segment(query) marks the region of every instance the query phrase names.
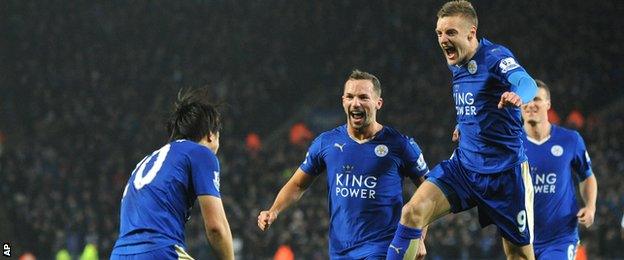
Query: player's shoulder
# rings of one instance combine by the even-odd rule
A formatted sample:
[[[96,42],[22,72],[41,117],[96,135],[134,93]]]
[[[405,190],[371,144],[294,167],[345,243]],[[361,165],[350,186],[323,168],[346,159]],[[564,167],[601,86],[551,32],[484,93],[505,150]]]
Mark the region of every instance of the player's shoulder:
[[[392,126],[384,125],[383,129],[385,137],[391,139],[398,139],[402,140],[407,138],[408,139],[409,137],[393,127]]]
[[[331,141],[342,138],[347,135],[346,124],[345,125],[341,125],[329,130],[325,131],[321,133],[315,138],[314,142],[324,142]]]
[[[408,144],[416,145],[416,140],[415,142],[414,138],[409,136],[390,126],[384,126],[384,139],[386,139],[391,142],[395,143],[404,144]]]
[[[508,56],[512,55],[512,52],[506,47],[500,44],[492,42],[487,39],[483,38],[481,41],[481,48],[485,49],[484,50],[484,53],[488,56]]]
[[[552,127],[551,131],[551,135],[556,136],[558,139],[562,139],[567,141],[574,142],[578,140],[582,140],[582,138],[579,132],[573,129],[568,128],[556,125],[553,124]]]
[[[178,139],[180,140],[175,140],[170,142],[171,147],[177,151],[183,152],[184,151],[190,151],[195,149],[199,149],[199,147],[203,147],[203,146],[195,142],[189,140],[183,139]]]
[[[192,158],[195,156],[199,156],[212,158],[216,158],[216,155],[207,147],[198,143],[192,141],[186,140],[175,140],[170,143],[171,147],[171,150],[182,155],[186,155]]]
[[[481,41],[481,48],[483,48],[483,53],[485,62],[491,63],[495,63],[502,59],[509,58],[514,58],[513,53],[506,47],[502,45],[494,43],[484,38]]]

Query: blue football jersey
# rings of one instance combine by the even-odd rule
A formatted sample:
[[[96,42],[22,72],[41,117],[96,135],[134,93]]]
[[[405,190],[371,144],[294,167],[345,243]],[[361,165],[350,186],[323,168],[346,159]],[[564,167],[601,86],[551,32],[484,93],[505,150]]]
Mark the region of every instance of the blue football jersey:
[[[460,133],[459,148],[457,154],[463,166],[473,171],[484,174],[501,172],[517,165],[526,160],[522,145],[521,135],[523,133],[520,108],[513,107],[497,108],[501,95],[507,91],[511,91],[511,85],[507,79],[508,75],[514,72],[524,70],[516,61],[512,53],[506,48],[500,45],[494,44],[483,38],[480,42],[478,50],[469,62],[460,66],[454,65],[449,67],[453,75],[453,96],[457,113],[456,117]]]
[[[403,204],[402,189],[403,177],[416,179],[429,171],[420,149],[414,140],[385,125],[373,140],[360,144],[348,136],[346,124],[318,136],[311,145],[304,161],[300,167],[305,173],[316,176],[327,170],[328,198],[330,215],[329,250],[331,259],[359,259],[371,256],[385,256],[399,221]]]
[[[208,195],[220,197],[219,186],[219,162],[214,153],[206,147],[194,142],[185,140],[177,140],[164,146],[139,162],[133,172],[124,191],[121,203],[119,237],[115,244],[112,254],[133,254],[147,252],[167,246],[176,245],[185,247],[184,225],[190,214],[190,210],[198,195]]]
[[[552,125],[550,137],[538,143],[526,136],[524,137],[526,151],[529,161],[531,173],[534,184],[535,239],[533,243],[537,246],[567,236],[578,237],[576,216],[578,209],[575,190],[576,182],[581,181],[592,175],[591,162],[582,137],[575,131]],[[576,181],[573,173],[576,172]]]

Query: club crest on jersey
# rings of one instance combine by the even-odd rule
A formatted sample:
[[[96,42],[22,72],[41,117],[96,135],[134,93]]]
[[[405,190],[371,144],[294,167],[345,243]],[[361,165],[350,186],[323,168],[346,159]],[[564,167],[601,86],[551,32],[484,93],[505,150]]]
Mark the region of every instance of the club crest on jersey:
[[[374,151],[377,156],[379,157],[383,157],[387,155],[388,151],[388,147],[385,145],[381,144],[376,146]]]
[[[555,145],[551,147],[551,152],[554,156],[559,157],[563,154],[563,148],[559,145]]]
[[[470,61],[467,66],[468,72],[471,74],[475,74],[477,72],[477,68],[478,68],[477,64],[475,60],[470,60]]]

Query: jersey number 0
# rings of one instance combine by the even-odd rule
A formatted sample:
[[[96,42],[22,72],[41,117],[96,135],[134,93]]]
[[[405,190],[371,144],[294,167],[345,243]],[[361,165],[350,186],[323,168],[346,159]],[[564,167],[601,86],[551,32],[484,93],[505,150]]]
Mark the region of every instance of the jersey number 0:
[[[138,163],[133,173],[135,176],[133,183],[136,190],[140,189],[144,186],[150,183],[156,176],[156,175],[161,168],[166,157],[170,149],[170,144],[167,144],[160,149],[154,152],[149,156],[145,157],[142,161]],[[144,174],[146,166],[152,159],[156,154],[157,156],[156,160],[146,174]],[[126,195],[129,183],[125,187],[122,199]]]

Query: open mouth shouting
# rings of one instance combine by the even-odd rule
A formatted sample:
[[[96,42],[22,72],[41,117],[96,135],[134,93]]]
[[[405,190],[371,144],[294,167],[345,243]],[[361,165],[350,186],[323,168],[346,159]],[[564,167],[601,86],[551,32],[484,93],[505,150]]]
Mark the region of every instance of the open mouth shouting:
[[[446,59],[450,61],[455,61],[458,57],[458,53],[456,48],[452,46],[444,45],[446,46],[442,46]]]
[[[356,124],[363,124],[364,120],[365,120],[366,114],[363,110],[353,110],[349,112],[349,116],[352,122]]]

